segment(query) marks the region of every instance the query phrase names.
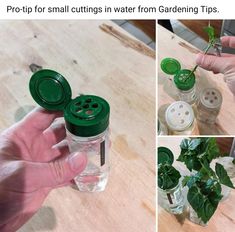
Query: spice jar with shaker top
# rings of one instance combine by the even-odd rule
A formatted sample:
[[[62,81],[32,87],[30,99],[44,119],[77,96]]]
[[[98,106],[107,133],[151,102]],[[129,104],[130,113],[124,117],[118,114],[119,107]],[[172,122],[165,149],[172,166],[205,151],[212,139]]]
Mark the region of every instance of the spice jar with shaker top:
[[[202,90],[197,101],[197,119],[200,121],[211,124],[215,123],[217,117],[220,111],[220,110],[222,103],[222,96],[219,90],[214,88],[207,88],[203,90]]]
[[[183,101],[176,101],[171,104],[167,109],[165,113],[165,119],[170,133],[168,134],[177,135],[189,135],[198,134],[198,130],[197,125],[192,107],[187,103]]]
[[[174,75],[173,82],[178,91],[178,94],[179,100],[184,101],[192,105],[193,104],[195,103],[197,97],[196,94],[196,85],[194,72],[193,74],[191,70],[185,69],[181,69],[181,65],[180,64],[176,59],[170,58],[166,58],[161,61],[161,68],[163,72],[169,75]]]
[[[60,74],[52,70],[40,70],[32,75],[29,86],[31,94],[34,99],[39,105],[48,110],[63,111],[67,134],[67,139],[70,152],[78,152],[86,154],[88,161],[85,170],[78,176],[74,180],[80,191],[87,191],[91,192],[102,191],[105,189],[108,179],[109,171],[110,167],[109,162],[109,148],[110,144],[109,139],[109,122],[110,108],[107,101],[100,97],[92,95],[82,95],[72,99],[71,89],[69,84],[65,78]]]

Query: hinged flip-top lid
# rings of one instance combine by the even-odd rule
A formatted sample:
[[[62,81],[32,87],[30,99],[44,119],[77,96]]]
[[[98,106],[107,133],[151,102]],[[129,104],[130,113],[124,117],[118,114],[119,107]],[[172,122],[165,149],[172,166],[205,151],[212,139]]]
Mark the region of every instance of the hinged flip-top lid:
[[[158,164],[162,164],[166,163],[172,165],[174,160],[174,156],[171,150],[166,147],[158,147]]]
[[[41,70],[40,70],[33,74],[30,80],[29,86],[30,88],[30,92],[33,98],[39,105],[48,110],[64,110],[66,106],[71,100],[71,95],[72,95],[70,86],[66,79],[60,74],[52,70],[45,69]]]
[[[162,71],[166,73],[166,74],[173,75],[177,74],[181,69],[181,65],[180,64],[176,59],[172,58],[166,58],[161,61],[161,67]]]

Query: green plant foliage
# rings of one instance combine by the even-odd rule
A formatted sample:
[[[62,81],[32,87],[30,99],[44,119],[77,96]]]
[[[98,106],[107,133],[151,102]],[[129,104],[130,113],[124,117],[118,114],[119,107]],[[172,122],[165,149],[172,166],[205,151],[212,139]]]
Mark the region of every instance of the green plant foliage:
[[[192,207],[196,212],[199,218],[201,218],[204,223],[207,223],[213,215],[216,210],[219,203],[222,197],[221,192],[221,187],[218,181],[215,179],[210,178],[206,180],[203,180],[203,176],[199,173],[195,175],[190,177],[189,181],[187,183],[187,187],[188,185],[189,189],[187,197],[188,201]]]
[[[207,26],[209,27],[205,27],[204,30],[208,35],[209,39],[209,43],[213,44],[216,38],[215,35],[215,29],[211,26]]]
[[[169,189],[171,189],[175,187],[179,182],[179,180],[181,176],[178,170],[175,169],[172,165],[165,163],[163,164],[159,164],[158,167],[158,187],[164,190]]]
[[[219,156],[219,149],[216,142],[215,138],[195,138],[193,139],[183,139],[183,140],[180,145],[181,149],[181,151],[180,155],[177,160],[185,163],[185,164],[190,171],[194,170],[198,171],[203,167],[207,167],[210,162],[215,158]]]
[[[215,167],[216,175],[217,175],[219,179],[221,184],[225,185],[232,188],[235,188],[233,185],[233,184],[230,179],[226,171],[222,165],[218,163],[217,162]]]
[[[222,198],[221,191],[222,191],[221,184],[225,185],[229,187],[234,188],[234,187],[226,171],[222,165],[216,162],[215,171],[210,168],[211,161],[219,156],[220,152],[215,138],[194,138],[192,139],[183,139],[180,145],[181,151],[178,161],[180,161],[184,163],[190,171],[195,170],[198,172],[191,176],[185,176],[182,182],[183,187],[187,185],[189,189],[187,197],[189,203],[204,223],[207,223],[213,215],[217,208],[219,203]]]

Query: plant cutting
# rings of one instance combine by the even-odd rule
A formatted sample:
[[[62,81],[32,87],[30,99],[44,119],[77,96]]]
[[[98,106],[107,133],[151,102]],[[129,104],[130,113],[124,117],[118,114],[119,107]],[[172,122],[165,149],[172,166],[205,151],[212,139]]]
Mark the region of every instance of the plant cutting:
[[[183,212],[184,204],[180,181],[181,176],[178,170],[177,170],[172,166],[173,162],[174,159],[173,154],[168,148],[164,147],[159,147],[158,150],[158,177],[159,197],[160,195],[162,205],[165,209],[174,214],[179,214]]]
[[[215,164],[215,172],[210,166],[211,161],[219,156],[220,152],[217,144],[215,138],[196,138],[192,139],[185,139],[180,143],[181,151],[178,161],[183,162],[190,171],[194,170],[194,174],[190,176],[185,176],[182,183],[183,187],[187,185],[188,189],[187,199],[190,205],[197,215],[200,220],[204,223],[208,222],[215,212],[222,197],[222,189],[221,185],[225,185],[231,188],[235,188],[234,187],[226,171],[222,165],[218,163]]]
[[[207,34],[209,39],[207,47],[204,50],[204,54],[208,54],[207,53],[212,46],[215,50],[217,56],[220,56],[221,50],[221,45],[222,44],[218,43],[218,40],[215,35],[215,31],[213,27],[209,25],[208,26],[204,28],[204,30]],[[196,70],[198,67],[198,65],[196,65],[186,79],[190,77]]]

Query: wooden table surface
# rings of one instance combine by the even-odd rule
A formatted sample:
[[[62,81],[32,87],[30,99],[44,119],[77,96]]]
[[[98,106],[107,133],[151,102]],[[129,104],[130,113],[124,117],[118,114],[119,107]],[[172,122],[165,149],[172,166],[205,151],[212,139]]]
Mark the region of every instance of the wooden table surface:
[[[171,231],[178,232],[230,232],[235,231],[235,190],[232,190],[228,198],[220,203],[215,213],[212,217],[207,226],[205,227],[200,226],[189,221],[186,216],[176,216],[169,213],[158,205],[158,231],[161,232],[173,232]],[[159,138],[158,142],[158,146],[165,146],[169,148],[174,154],[175,160],[180,153],[180,146],[179,148],[180,143],[183,138],[181,137],[166,137],[162,138]],[[174,160],[174,166],[182,173],[188,174],[185,165],[180,162]],[[233,181],[234,184],[234,178]]]
[[[36,105],[29,93],[28,83],[32,73],[28,67],[32,64],[56,70],[65,76],[71,85],[74,97],[79,93],[95,94],[105,98],[111,105],[111,134],[112,145],[110,153],[111,161],[111,169],[110,178],[106,190],[101,193],[82,193],[70,187],[64,187],[52,191],[37,214],[24,226],[18,231],[23,232],[33,231],[84,232],[139,232],[150,232],[155,231],[155,158],[154,152],[155,140],[155,59],[124,45],[119,39],[101,30],[99,26],[104,23],[112,26],[129,37],[130,35],[110,21],[82,21],[0,21],[0,29],[0,78],[1,82],[0,89],[0,129],[4,129],[20,119]]]
[[[158,30],[157,34],[158,40],[158,85],[158,96],[159,118],[164,119],[164,109],[167,107],[165,106],[177,100],[177,92],[175,87],[174,87],[169,75],[166,74],[161,70],[160,65],[161,60],[167,57],[171,57],[176,59],[180,62],[183,69],[191,69],[195,66],[196,54],[200,51],[192,45],[169,31],[158,25]],[[213,87],[217,88],[221,91],[223,99],[222,107],[218,116],[216,124],[210,125],[204,123],[198,122],[200,134],[211,135],[220,135],[225,134],[235,135],[235,122],[234,118],[235,112],[235,102],[233,96],[223,79],[223,74],[218,74],[216,75],[203,69],[199,67],[196,71],[197,94],[201,90],[207,87]]]

